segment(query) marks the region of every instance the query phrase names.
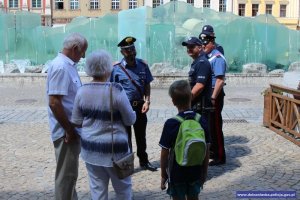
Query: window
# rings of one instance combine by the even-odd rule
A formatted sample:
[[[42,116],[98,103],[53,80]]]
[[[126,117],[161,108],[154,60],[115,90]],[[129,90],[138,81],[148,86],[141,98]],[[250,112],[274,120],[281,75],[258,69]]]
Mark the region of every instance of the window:
[[[259,4],[252,4],[252,16],[257,16],[258,12]]]
[[[210,8],[210,0],[203,0],[203,7],[205,7]]]
[[[55,0],[55,9],[64,9],[64,5],[63,0]]]
[[[12,8],[18,8],[18,0],[9,0],[9,7]]]
[[[187,0],[187,4],[188,3],[194,6],[194,0]]]
[[[152,5],[153,9],[154,8],[158,6],[163,4],[163,1],[161,0],[153,0]]]
[[[245,16],[245,4],[239,4],[238,10],[239,8],[238,12],[239,16]]]
[[[77,0],[70,0],[70,8],[71,10],[75,10],[79,9],[79,1]]]
[[[112,8],[110,9],[114,10],[118,10],[121,8],[119,7],[120,1],[118,0],[112,0]]]
[[[280,17],[286,17],[286,5],[280,5]]]
[[[99,9],[100,5],[99,4],[99,0],[90,0],[90,9],[93,10]]]
[[[32,8],[41,8],[41,0],[32,0]]]
[[[272,4],[266,4],[266,9],[265,13],[268,14],[272,14]]]
[[[219,0],[219,12],[226,12],[226,1],[224,0]]]
[[[137,8],[137,0],[129,0],[129,9],[132,9]]]

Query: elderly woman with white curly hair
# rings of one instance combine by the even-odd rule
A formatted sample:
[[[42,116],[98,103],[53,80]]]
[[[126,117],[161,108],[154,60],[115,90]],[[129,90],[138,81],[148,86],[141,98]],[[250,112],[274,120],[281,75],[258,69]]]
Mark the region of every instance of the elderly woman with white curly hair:
[[[130,126],[135,122],[136,116],[131,106],[124,90],[118,83],[110,83],[109,80],[112,70],[112,60],[110,54],[103,50],[99,50],[92,53],[87,57],[85,69],[86,73],[94,79],[91,82],[83,85],[79,90],[76,96],[72,116],[72,122],[78,126],[82,126],[81,141],[81,157],[85,162],[89,177],[91,196],[93,200],[104,199],[108,199],[108,185],[110,178],[116,194],[116,199],[128,200],[132,198],[132,191],[131,176],[124,179],[119,179],[112,166],[112,138],[110,106],[110,87],[112,87],[114,125],[113,123],[114,141],[114,159],[117,160],[125,156],[130,152],[126,130],[125,126]]]

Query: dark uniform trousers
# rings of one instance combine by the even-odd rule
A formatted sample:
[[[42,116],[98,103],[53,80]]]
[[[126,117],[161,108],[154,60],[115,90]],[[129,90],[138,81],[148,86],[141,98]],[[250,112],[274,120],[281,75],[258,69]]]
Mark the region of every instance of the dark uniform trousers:
[[[146,132],[147,120],[147,116],[145,113],[141,113],[142,107],[144,103],[143,99],[139,101],[130,102],[134,111],[136,111],[136,121],[133,126],[134,131],[136,140],[137,151],[137,155],[139,158],[140,165],[141,164],[145,164],[149,162],[148,160],[148,156],[146,152]],[[131,126],[127,126],[126,128],[128,133],[129,143],[131,150],[132,148],[132,131]],[[138,102],[137,104],[133,102]]]
[[[224,143],[224,137],[222,129],[223,125],[223,121],[221,112],[222,112],[223,107],[224,103],[224,98],[225,94],[223,88],[215,101],[215,108],[214,112],[211,113],[210,121],[210,125],[211,139],[212,139],[210,151],[211,153],[211,157],[209,158],[217,160],[221,162],[226,162],[226,157]]]

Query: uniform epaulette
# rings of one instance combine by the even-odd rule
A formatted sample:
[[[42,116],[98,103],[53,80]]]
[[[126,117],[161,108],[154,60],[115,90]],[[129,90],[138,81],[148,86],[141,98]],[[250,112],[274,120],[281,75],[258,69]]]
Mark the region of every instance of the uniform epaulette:
[[[118,61],[117,61],[113,63],[113,66],[117,66],[122,63]]]

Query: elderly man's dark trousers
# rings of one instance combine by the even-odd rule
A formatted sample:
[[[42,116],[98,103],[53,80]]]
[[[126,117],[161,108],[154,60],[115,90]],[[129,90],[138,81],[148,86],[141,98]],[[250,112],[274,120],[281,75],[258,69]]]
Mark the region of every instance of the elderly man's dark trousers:
[[[147,121],[147,117],[145,113],[141,113],[141,107],[139,106],[135,107],[133,107],[133,110],[137,111],[136,112],[136,121],[133,126],[134,131],[136,140],[137,151],[137,155],[139,158],[140,164],[145,164],[149,162],[148,160],[148,156],[146,152],[146,131]],[[130,148],[132,149],[132,133],[131,126],[127,127],[127,132],[128,132]]]

